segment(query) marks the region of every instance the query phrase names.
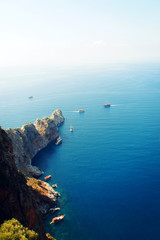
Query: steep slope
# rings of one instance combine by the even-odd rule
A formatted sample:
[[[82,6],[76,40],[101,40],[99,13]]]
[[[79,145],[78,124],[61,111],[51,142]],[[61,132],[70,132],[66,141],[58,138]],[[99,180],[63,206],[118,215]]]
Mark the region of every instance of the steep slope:
[[[41,119],[37,119],[35,123],[33,125],[32,123],[24,124],[21,128],[9,129],[6,130],[8,134],[12,141],[13,146],[13,150],[15,157],[15,161],[17,168],[26,173],[35,176],[40,176],[43,172],[39,169],[36,167],[31,165],[31,162],[33,158],[37,153],[39,151],[48,145],[51,141],[55,140],[58,136],[58,127],[64,120],[64,118],[61,111],[60,110],[56,110],[52,113],[51,117],[45,117]]]
[[[42,220],[41,215],[32,196],[32,192],[26,184],[26,180],[23,174],[17,171],[14,159],[13,148],[12,143],[8,136],[6,132],[0,128],[0,214],[0,224],[9,219],[13,218],[13,217],[17,219],[25,226],[36,231],[39,235],[39,239],[46,239],[45,232]]]

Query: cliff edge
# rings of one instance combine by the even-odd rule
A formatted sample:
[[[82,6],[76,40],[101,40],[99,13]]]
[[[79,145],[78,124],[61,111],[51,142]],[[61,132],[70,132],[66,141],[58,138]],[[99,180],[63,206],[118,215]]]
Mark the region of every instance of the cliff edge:
[[[52,113],[51,117],[45,117],[41,119],[37,119],[34,124],[32,123],[25,124],[20,128],[11,129],[7,129],[6,132],[7,132],[9,137],[11,138],[13,146],[13,151],[15,158],[15,162],[18,169],[22,171],[28,175],[31,175],[36,177],[40,176],[43,172],[38,168],[34,166],[31,165],[33,157],[42,149],[48,145],[51,141],[55,140],[58,136],[58,126],[62,124],[64,122],[64,118],[62,113],[60,110],[56,110]]]
[[[15,164],[13,150],[12,143],[7,134],[4,130],[3,131],[0,126],[0,224],[9,219],[14,218],[18,219],[22,224],[30,229],[34,229],[38,233],[39,237],[38,239],[43,240],[41,239],[46,239],[45,231],[42,219],[41,214],[37,206],[36,201],[32,197],[32,193],[31,189],[27,186],[25,177],[22,173],[18,172]]]

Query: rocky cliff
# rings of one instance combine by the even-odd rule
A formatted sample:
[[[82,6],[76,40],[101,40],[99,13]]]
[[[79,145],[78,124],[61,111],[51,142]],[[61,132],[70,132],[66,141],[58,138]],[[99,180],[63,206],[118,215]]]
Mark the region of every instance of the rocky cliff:
[[[51,117],[45,117],[41,119],[37,119],[35,123],[33,124],[31,123],[25,124],[20,128],[11,129],[7,129],[6,132],[7,132],[9,137],[11,138],[13,146],[13,150],[15,157],[15,161],[17,168],[25,173],[38,177],[39,176],[43,173],[41,170],[36,167],[31,165],[32,160],[33,158],[37,153],[39,151],[45,147],[52,141],[56,139],[58,135],[58,127],[64,120],[64,118],[61,111],[60,110],[56,110],[52,113]]]
[[[39,239],[46,239],[45,231],[40,213],[36,203],[32,197],[33,194],[31,190],[27,185],[25,176],[22,173],[18,172],[15,164],[12,143],[8,136],[6,132],[0,128],[0,225],[5,220],[9,219],[14,218],[18,219],[22,224],[30,229],[34,229],[39,235]]]
[[[42,215],[45,215],[49,213],[50,208],[54,208],[57,204],[57,200],[60,195],[60,194],[53,189],[47,182],[42,181],[38,179],[32,178],[27,178],[27,185],[29,186],[32,191],[33,197],[35,202],[38,207],[38,208]]]

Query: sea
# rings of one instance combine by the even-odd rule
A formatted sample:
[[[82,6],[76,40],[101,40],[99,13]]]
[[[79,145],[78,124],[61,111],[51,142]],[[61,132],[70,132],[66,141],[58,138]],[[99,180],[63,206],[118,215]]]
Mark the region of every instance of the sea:
[[[47,215],[44,219],[46,231],[53,235],[57,240],[160,240],[160,63],[155,63],[139,64],[109,64],[98,66],[57,67],[31,68],[16,68],[0,69],[0,124],[4,129],[9,128],[21,127],[24,123],[34,123],[36,119],[51,115],[55,109],[61,109],[65,118],[64,124],[59,127],[59,134],[62,139],[62,144],[58,146],[53,142],[35,156],[32,163],[44,171],[44,175],[39,178],[43,180],[45,176],[51,174],[52,178],[48,184],[58,184],[57,190],[61,195],[57,205],[60,209],[59,213]],[[56,224],[50,224],[52,218],[62,214],[66,215],[62,221]],[[111,103],[111,108],[104,108],[105,103]],[[78,109],[84,109],[85,113],[79,113]],[[70,132],[71,125],[75,131]],[[34,96],[30,100],[29,96]]]

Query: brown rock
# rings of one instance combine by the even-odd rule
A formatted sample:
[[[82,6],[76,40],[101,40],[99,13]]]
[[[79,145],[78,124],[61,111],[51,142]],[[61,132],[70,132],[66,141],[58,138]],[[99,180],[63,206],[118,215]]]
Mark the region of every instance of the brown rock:
[[[26,184],[26,178],[21,172],[17,171],[14,158],[13,151],[12,143],[7,134],[4,130],[2,130],[0,126],[0,224],[4,222],[4,220],[8,220],[12,218],[16,218],[25,226],[36,231],[39,235],[39,239],[46,239],[45,232],[40,212],[36,204],[36,201],[32,198],[33,194],[30,188]]]
[[[59,197],[59,193],[54,190],[48,183],[34,178],[27,178],[27,185],[33,190],[34,198],[38,207],[42,214],[43,215],[47,214],[48,213],[50,208],[55,207],[57,202],[57,198]]]

